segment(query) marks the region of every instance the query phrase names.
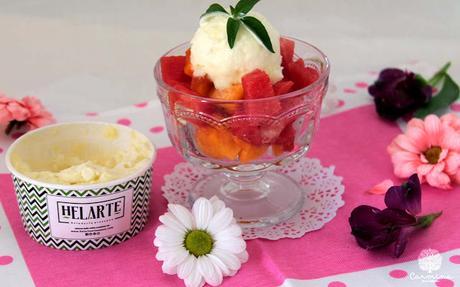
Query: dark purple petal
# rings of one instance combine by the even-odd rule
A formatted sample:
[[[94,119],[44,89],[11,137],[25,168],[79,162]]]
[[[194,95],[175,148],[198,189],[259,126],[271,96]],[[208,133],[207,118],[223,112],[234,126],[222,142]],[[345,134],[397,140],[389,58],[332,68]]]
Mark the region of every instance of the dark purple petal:
[[[382,211],[375,216],[377,216],[377,220],[380,224],[384,225],[395,226],[403,226],[412,225],[416,223],[417,221],[416,217],[410,214],[403,210],[399,209],[387,208]]]
[[[432,96],[432,91],[430,86],[411,72],[406,72],[402,70],[394,68],[389,68],[381,71],[378,78],[368,89],[369,94],[374,98],[374,100],[378,114],[382,117],[387,119],[394,120],[402,116],[410,113],[425,104],[428,103]]]
[[[422,103],[426,104],[431,100],[433,93],[433,87],[429,85],[425,85],[427,86],[423,86],[422,89],[423,96],[420,99],[425,101]]]
[[[405,198],[406,208],[410,213],[414,215],[417,214],[421,212],[421,188],[419,179],[417,174],[412,174],[414,175],[410,176],[407,182],[404,187],[405,193]]]
[[[406,210],[414,215],[419,213],[421,210],[421,189],[419,180],[417,174],[413,174],[415,175],[410,176],[407,182],[400,186],[394,186],[389,189],[385,195],[385,203],[388,208]]]
[[[355,230],[351,233],[355,236],[357,242],[360,247],[365,249],[370,250],[387,246],[395,242],[398,237],[401,228],[395,228],[393,229],[382,229],[378,232],[372,232],[368,230]]]
[[[384,202],[388,208],[396,209],[405,210],[405,205],[404,192],[402,186],[391,186],[385,194]]]
[[[378,80],[384,82],[390,81],[394,81],[399,79],[403,79],[406,77],[406,73],[402,70],[397,68],[386,68],[379,73],[379,77]]]
[[[390,223],[383,223],[379,221],[379,214],[382,212],[377,208],[365,205],[361,205],[354,209],[351,214],[349,221],[352,230],[352,234],[354,235],[359,246],[366,249],[372,249],[386,246],[395,241],[400,230],[399,226],[394,226]]]
[[[369,226],[371,228],[380,229],[381,225],[378,221],[376,216],[381,210],[374,207],[365,205],[361,205],[361,206],[356,207],[352,212],[349,219],[349,223],[352,228],[357,227]]]
[[[405,227],[407,228],[402,228],[399,234],[394,246],[394,255],[397,259],[398,258],[401,256],[405,249],[408,242],[409,237],[411,233],[415,230],[415,227]]]

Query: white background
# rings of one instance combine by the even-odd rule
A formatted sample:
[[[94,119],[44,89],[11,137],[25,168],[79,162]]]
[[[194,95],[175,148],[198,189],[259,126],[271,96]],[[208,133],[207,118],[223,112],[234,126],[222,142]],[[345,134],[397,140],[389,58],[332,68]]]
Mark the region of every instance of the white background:
[[[199,17],[212,0],[138,0],[134,1],[118,0],[107,1],[83,0],[0,0],[0,90],[13,97],[21,97],[27,94],[38,95],[55,114],[104,111],[155,98],[152,69],[156,59],[167,50],[177,44],[189,40],[197,26]],[[460,0],[381,0],[377,1],[355,0],[282,0],[264,0],[256,6],[257,10],[265,14],[281,33],[300,38],[319,46],[331,59],[333,80],[352,74],[360,73],[418,60],[426,62],[435,67],[440,66],[450,59],[453,63],[452,74],[460,80]]]

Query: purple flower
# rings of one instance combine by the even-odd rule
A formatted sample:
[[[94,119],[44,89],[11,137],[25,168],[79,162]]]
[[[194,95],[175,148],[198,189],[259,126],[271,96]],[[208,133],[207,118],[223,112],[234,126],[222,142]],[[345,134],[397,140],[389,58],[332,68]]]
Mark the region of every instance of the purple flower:
[[[378,78],[373,85],[369,86],[368,91],[374,98],[377,112],[381,117],[391,120],[395,120],[400,117],[414,111],[418,108],[426,104],[431,100],[432,94],[432,87],[425,82],[421,77],[416,76],[413,72],[405,71],[395,68],[388,68],[381,71]]]
[[[421,191],[420,182],[417,174],[413,174],[415,175],[410,176],[407,182],[402,184],[401,186],[393,186],[389,188],[385,195],[385,202],[386,206],[390,208],[394,208],[404,210],[411,214],[415,215],[421,212]]]
[[[421,189],[419,180],[417,174],[413,174],[408,180],[400,186],[393,186],[389,188],[385,196],[385,203],[388,208],[381,210],[371,206],[363,205],[356,207],[351,214],[349,220],[352,235],[354,235],[359,246],[369,250],[384,247],[394,243],[394,256],[399,257],[404,251],[408,241],[409,235],[416,229],[429,227],[435,219],[441,215],[441,213],[436,213],[418,217],[414,216],[421,211]]]
[[[361,205],[353,210],[349,219],[350,226],[359,246],[366,249],[373,249],[387,246],[397,240],[401,232],[401,227],[413,225],[416,221],[415,217],[399,209],[391,209],[389,208],[382,210],[366,205]]]

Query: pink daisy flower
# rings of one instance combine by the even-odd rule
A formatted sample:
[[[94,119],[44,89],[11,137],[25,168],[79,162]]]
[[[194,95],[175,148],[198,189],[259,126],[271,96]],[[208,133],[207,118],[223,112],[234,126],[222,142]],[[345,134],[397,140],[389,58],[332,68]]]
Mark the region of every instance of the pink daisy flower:
[[[51,113],[46,110],[39,99],[29,96],[25,96],[22,100],[23,105],[29,110],[30,114],[26,121],[30,129],[35,129],[55,122],[55,120]]]
[[[14,99],[11,99],[0,93],[0,124],[4,125],[8,125],[8,123],[14,120],[17,121],[23,121],[27,119],[30,115],[29,110],[24,106],[22,102]]]
[[[447,125],[451,127],[455,130],[460,133],[460,117],[459,117],[454,113],[451,113],[444,115],[441,117],[441,121],[443,125]]]
[[[29,131],[55,122],[55,120],[51,113],[45,109],[40,100],[34,97],[28,96],[20,100],[11,99],[0,93],[0,124],[6,127],[5,133],[9,134],[14,130],[24,130],[26,127]]]
[[[413,119],[409,122],[405,133],[397,136],[388,147],[388,152],[391,156],[394,167],[394,171],[395,175],[401,178],[407,178],[414,173],[417,173],[421,182],[425,182],[434,187],[445,189],[450,189],[453,182],[460,183],[460,133],[451,125],[447,123],[451,118],[445,117],[443,121],[435,115],[428,115],[425,120]]]

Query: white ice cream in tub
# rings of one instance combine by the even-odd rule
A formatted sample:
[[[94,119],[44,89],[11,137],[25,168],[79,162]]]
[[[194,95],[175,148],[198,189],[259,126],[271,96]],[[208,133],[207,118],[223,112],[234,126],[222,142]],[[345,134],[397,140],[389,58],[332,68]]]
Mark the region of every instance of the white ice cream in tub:
[[[24,227],[31,237],[42,244],[60,249],[75,250],[95,249],[119,243],[128,239],[140,232],[147,221],[150,195],[152,164],[155,157],[155,148],[146,136],[131,128],[115,124],[96,122],[76,122],[52,125],[29,132],[15,141],[8,150],[5,163],[12,174]]]

